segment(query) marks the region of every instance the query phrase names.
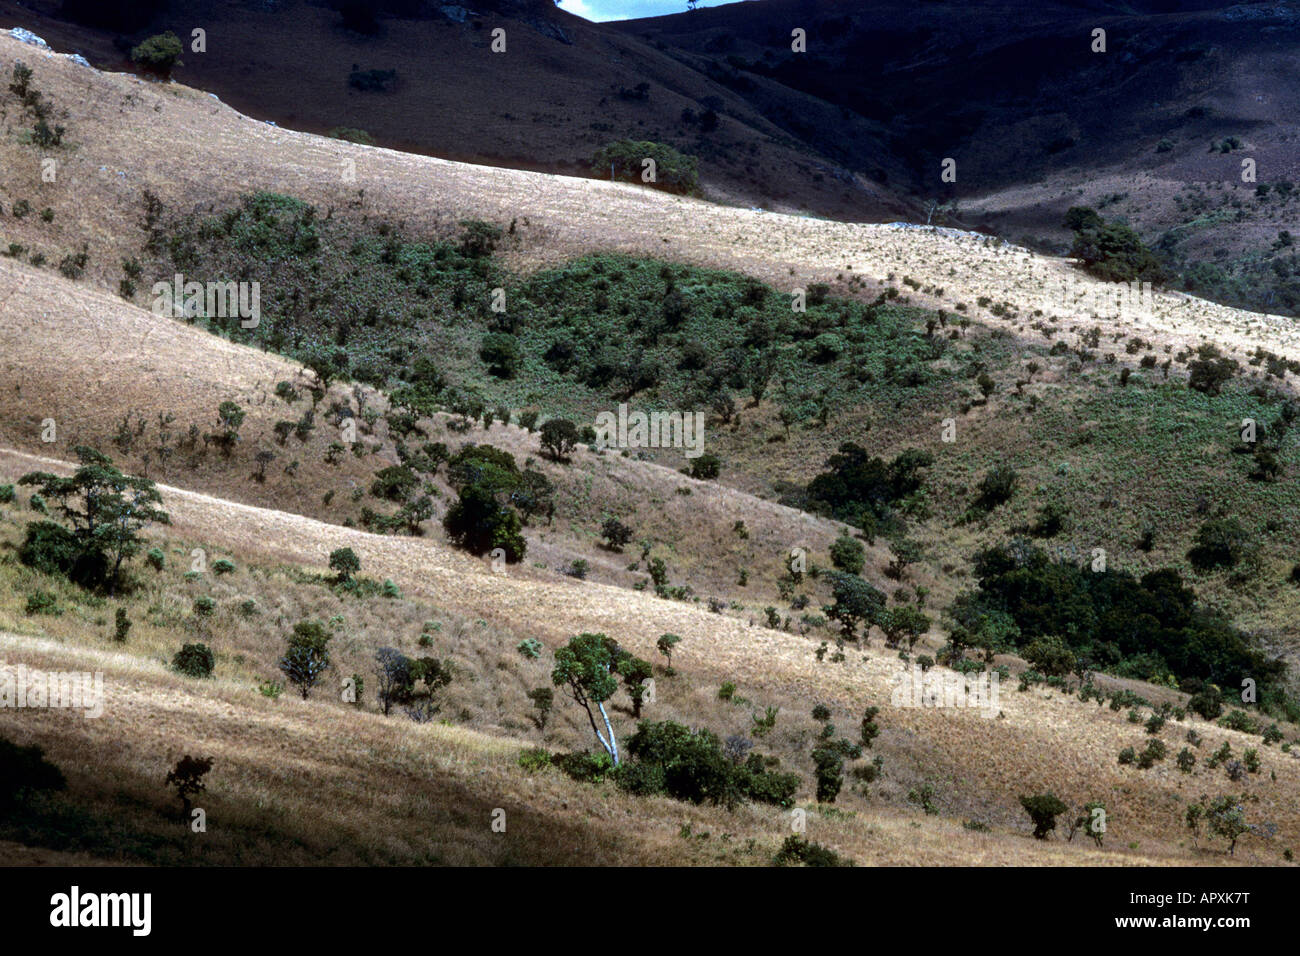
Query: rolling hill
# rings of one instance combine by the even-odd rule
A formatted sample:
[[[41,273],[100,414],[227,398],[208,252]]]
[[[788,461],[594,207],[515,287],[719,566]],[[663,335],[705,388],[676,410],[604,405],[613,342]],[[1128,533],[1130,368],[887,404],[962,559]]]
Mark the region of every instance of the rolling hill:
[[[549,684],[550,655],[576,633],[602,631],[649,661],[665,632],[683,637],[648,713],[743,739],[772,707],[776,729],[750,743],[802,777],[795,803],[809,813],[808,837],[860,863],[1093,864],[1278,862],[1296,836],[1294,724],[1275,742],[1183,712],[1187,694],[1125,675],[1095,675],[1111,706],[1081,698],[1070,680],[1014,682],[1028,668],[1007,648],[993,658],[1007,673],[997,716],[893,704],[893,685],[910,663],[878,639],[840,644],[826,621],[801,623],[782,587],[790,547],[804,547],[821,568],[844,524],[797,496],[844,440],[890,457],[918,444],[935,454],[928,508],[907,513],[906,530],[926,552],[898,582],[885,574],[890,534],[865,543],[864,579],[937,612],[970,587],[970,552],[1001,540],[1051,496],[1077,505],[1073,544],[1086,551],[1102,536],[1117,562],[1144,571],[1175,564],[1277,655],[1296,655],[1295,588],[1284,581],[1294,519],[1289,482],[1259,483],[1227,465],[1242,411],[1270,421],[1292,394],[1293,323],[1160,291],[1142,316],[1104,306],[1115,290],[1060,260],[969,232],[830,222],[721,205],[600,181],[461,163],[274,128],[191,88],[105,72],[0,35],[0,69],[22,60],[65,131],[53,182],[46,182],[21,108],[6,95],[1,180],[0,484],[33,470],[67,471],[77,445],[92,444],[158,483],[173,524],[149,532],[163,567],[133,563],[131,592],[105,597],[29,568],[18,557],[33,505],[26,485],[0,509],[3,665],[104,670],[111,701],[105,719],[0,711],[5,736],[40,745],[69,778],[69,791],[0,831],[13,860],[30,844],[111,861],[245,863],[255,851],[289,863],[768,863],[791,830],[787,809],[752,802],[732,812],[572,780],[554,768],[520,767],[521,750],[591,747],[589,727],[557,691],[553,723],[537,727],[526,691]],[[585,421],[617,396],[574,378],[498,381],[474,356],[492,313],[476,300],[444,301],[437,281],[479,289],[460,274],[474,269],[530,303],[551,275],[568,291],[603,282],[615,316],[621,296],[661,302],[671,279],[699,343],[713,348],[712,296],[743,298],[758,280],[777,313],[796,287],[827,286],[793,330],[775,332],[782,389],[823,389],[833,405],[785,423],[776,391],[709,431],[724,468],[717,482],[680,475],[675,455],[626,456],[579,446],[568,463],[544,460],[532,430],[440,407],[418,417],[426,439],[488,445],[533,463],[555,483],[555,520],[524,525],[529,557],[503,571],[450,545],[433,519],[416,535],[372,534],[358,528],[362,501],[385,509],[370,482],[399,461],[396,393],[411,382],[412,354],[358,383],[350,363],[331,385],[253,334],[155,314],[147,291],[182,259],[191,275],[263,277],[267,326],[290,322],[299,265],[360,297],[379,278],[387,239],[396,272],[415,254],[432,256],[428,313],[410,323],[415,293],[377,327],[407,335],[460,386],[513,413],[528,407]],[[304,617],[331,622],[338,674],[363,672],[380,646],[444,656],[455,676],[438,721],[423,723],[317,694],[303,702],[269,693],[286,631]],[[1204,510],[1191,497],[1206,482],[1215,501],[1245,501],[1267,544],[1256,583],[1240,589],[1222,572],[1196,577],[1182,557]],[[816,800],[811,750],[825,730],[814,702],[847,729],[878,705],[880,732],[834,806]],[[171,820],[159,779],[182,752],[213,754],[214,841],[195,847]],[[1104,846],[1033,840],[1017,797],[1049,788],[1076,806],[1103,799],[1114,822]],[[1186,836],[1184,806],[1201,794],[1243,791],[1261,829],[1231,858]],[[239,234],[244,200],[272,193],[261,246],[233,265],[185,237]],[[1021,468],[1024,494],[979,520],[961,521],[979,473],[1004,461]],[[1196,347],[1212,344],[1242,365],[1219,395],[1188,388]],[[246,410],[231,453],[182,444],[189,425],[210,430],[223,400]],[[1200,755],[1195,771],[1120,763],[1116,755],[1151,739]],[[602,518],[615,512],[651,539],[639,561],[597,544]],[[216,649],[215,677],[195,682],[166,666],[178,646],[198,639]],[[331,550],[352,547],[377,593],[350,595],[325,570]],[[499,246],[476,266],[454,250],[472,219],[500,226]],[[278,261],[274,237],[309,216],[321,249]],[[1127,538],[1143,506],[1159,501],[1157,545],[1143,557]],[[1261,766],[1238,781],[1204,759],[1227,743],[1234,755],[1254,750]],[[626,397],[650,405],[682,401],[693,379],[663,379]],[[329,463],[330,430],[349,417],[367,422],[355,450]],[[642,561],[665,559],[678,598],[648,590]],[[426,475],[440,517],[456,489],[437,463]],[[232,570],[185,573],[194,547],[228,558]],[[276,440],[275,425],[318,410],[307,436]],[[913,651],[937,654],[950,626],[935,619]],[[119,607],[134,624],[129,640],[116,643],[108,620]],[[800,582],[815,601],[831,600],[828,576]],[[884,357],[908,354],[917,377],[894,376]],[[502,805],[515,823],[498,841],[488,816]],[[1298,466],[1293,435],[1278,447],[1283,473]],[[276,455],[264,482],[252,477],[256,450]],[[623,737],[634,723],[620,697],[611,710]],[[940,437],[944,418],[961,422],[951,449]],[[526,637],[545,646],[539,660],[515,651]],[[1170,719],[1141,728],[1167,702]],[[661,286],[627,285],[634,270]],[[590,580],[564,571],[588,561]],[[357,779],[386,781],[357,795]]]

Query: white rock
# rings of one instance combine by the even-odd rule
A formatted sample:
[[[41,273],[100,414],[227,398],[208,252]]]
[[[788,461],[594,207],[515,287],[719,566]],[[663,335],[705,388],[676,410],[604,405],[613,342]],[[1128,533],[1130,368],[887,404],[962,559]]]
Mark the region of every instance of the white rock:
[[[48,45],[43,39],[31,32],[21,27],[16,27],[9,30],[9,35],[13,38],[21,42],[37,46],[48,49]]]

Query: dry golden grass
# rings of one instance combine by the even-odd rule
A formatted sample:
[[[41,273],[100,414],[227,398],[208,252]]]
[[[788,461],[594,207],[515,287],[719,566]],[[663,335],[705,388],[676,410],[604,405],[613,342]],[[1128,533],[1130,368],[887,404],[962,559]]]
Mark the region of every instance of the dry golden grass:
[[[134,657],[0,634],[4,665],[103,672],[107,704],[104,717],[90,720],[64,711],[0,712],[0,731],[22,743],[39,741],[91,813],[114,819],[123,851],[146,844],[150,862],[265,864],[347,863],[749,865],[766,863],[790,827],[786,812],[748,805],[732,813],[659,799],[630,798],[611,787],[578,785],[550,770],[528,775],[514,764],[518,743],[456,727],[410,724],[313,701],[263,700],[224,682],[192,682]],[[1003,832],[974,833],[948,817],[919,817],[875,808],[853,812],[809,813],[807,835],[865,865],[1015,864],[1146,865],[1171,862],[1163,845],[1142,841],[1142,852],[1033,840]],[[160,782],[169,766],[185,752],[215,757],[208,792],[195,802],[207,813],[208,833],[188,836]],[[29,864],[32,850],[0,843],[0,864]],[[497,807],[506,810],[506,833],[493,832],[490,822]],[[84,857],[37,851],[47,862],[81,862]],[[1215,854],[1176,861],[1227,863]]]
[[[903,664],[887,652],[850,648],[844,664],[817,663],[814,641],[706,613],[696,607],[606,585],[536,580],[512,572],[494,574],[482,563],[428,541],[374,536],[293,515],[231,503],[181,489],[163,488],[176,533],[227,547],[245,562],[290,563],[320,570],[330,548],[347,545],[358,553],[368,574],[394,578],[409,597],[425,599],[456,613],[485,620],[489,627],[535,636],[553,647],[578,631],[604,631],[641,656],[653,657],[656,637],[667,631],[683,635],[673,663],[691,679],[696,702],[677,705],[693,717],[707,713],[709,689],[728,679],[758,705],[781,704],[793,747],[810,747],[811,731],[803,714],[813,702],[825,702],[849,729],[864,706],[882,705],[880,752],[887,756],[886,781],[866,802],[846,794],[840,804],[863,815],[898,813],[873,806],[880,798],[901,808],[910,785],[933,783],[945,820],[916,819],[922,828],[971,817],[994,826],[996,849],[976,833],[955,844],[937,839],[949,862],[980,862],[988,856],[1047,862],[1085,863],[1088,851],[1024,840],[1024,820],[1015,798],[1023,792],[1049,789],[1077,803],[1103,798],[1112,816],[1113,845],[1097,861],[1228,862],[1218,855],[1199,855],[1186,846],[1181,827],[1182,806],[1203,792],[1218,793],[1235,789],[1221,774],[1202,769],[1188,779],[1166,762],[1147,772],[1118,766],[1114,757],[1123,746],[1143,744],[1143,732],[1118,714],[1050,691],[1019,693],[1004,687],[999,717],[990,720],[962,710],[892,708],[889,694]],[[1271,748],[1262,748],[1263,772],[1248,783],[1260,800],[1255,813],[1280,827],[1277,845],[1256,847],[1257,859],[1276,861],[1275,853],[1292,842],[1300,821],[1291,795],[1300,780],[1298,761]],[[901,846],[866,838],[831,842],[859,860],[917,862],[915,840]],[[1257,739],[1188,719],[1207,739],[1202,755],[1227,739],[1238,753]],[[25,455],[5,454],[6,473],[39,464]],[[1182,746],[1179,724],[1171,724],[1162,734],[1173,751]],[[187,739],[205,732],[201,722],[186,722],[174,731]],[[241,695],[217,682],[215,690],[252,698],[247,684]],[[136,661],[129,666],[161,671],[161,664]],[[715,707],[708,725],[726,728]]]

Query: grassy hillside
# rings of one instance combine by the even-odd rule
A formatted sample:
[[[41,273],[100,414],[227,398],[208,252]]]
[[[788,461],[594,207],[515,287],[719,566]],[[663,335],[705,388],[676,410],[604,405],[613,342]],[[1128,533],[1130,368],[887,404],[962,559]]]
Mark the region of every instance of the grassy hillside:
[[[38,214],[4,219],[4,239],[44,251],[0,260],[8,292],[0,306],[0,486],[36,469],[68,474],[78,445],[95,445],[130,473],[156,478],[173,525],[148,532],[165,567],[136,556],[121,591],[85,590],[20,560],[28,523],[40,517],[24,484],[4,509],[0,621],[8,662],[94,662],[126,696],[104,721],[0,711],[6,737],[44,746],[71,783],[0,839],[111,859],[172,860],[184,852],[156,780],[183,752],[215,751],[214,794],[234,821],[204,860],[235,863],[265,840],[285,862],[770,862],[789,832],[788,808],[749,800],[735,811],[628,793],[651,777],[578,782],[553,765],[596,745],[585,715],[558,695],[552,724],[536,727],[526,692],[548,684],[559,650],[578,633],[604,633],[657,667],[648,715],[736,739],[799,777],[792,803],[811,812],[810,838],[858,862],[1234,862],[1187,835],[1182,813],[1201,794],[1247,796],[1250,860],[1274,862],[1295,842],[1293,741],[1272,674],[1259,673],[1269,710],[1234,705],[1240,667],[1218,654],[1234,641],[1265,657],[1294,655],[1292,327],[1165,293],[1142,318],[1051,308],[1048,284],[1067,275],[1081,294],[1108,288],[1063,263],[972,235],[865,227],[730,209],[626,186],[466,166],[275,130],[187,90],[97,73],[0,38],[0,52],[24,56],[66,127],[57,182],[32,180],[26,115],[10,113],[4,141],[6,208],[26,195]],[[381,645],[448,661],[452,680],[431,723],[316,694],[307,702],[262,693],[297,622],[324,625],[335,656],[327,687],[368,668]],[[708,409],[705,445],[720,473],[690,477],[678,450],[543,451],[536,425],[566,415],[581,427],[621,401],[644,409]],[[260,281],[264,311],[257,327],[151,313],[153,280]],[[495,513],[522,512],[523,560],[504,564],[450,545],[441,521],[469,488],[494,482]],[[997,715],[895,703],[892,691],[914,661],[936,674],[995,672],[1003,684]],[[1103,799],[1116,822],[1103,848],[1032,840],[1018,797],[1051,789],[1076,808]],[[348,811],[353,766],[401,780],[397,801],[419,835],[391,837],[392,800],[377,790]],[[997,548],[1024,536],[1085,567],[1103,547],[1110,573],[1047,567],[1021,544],[999,571]],[[168,670],[172,653],[199,639],[216,651],[216,678],[196,682]],[[1208,663],[1229,696],[1223,724],[1186,709]],[[493,843],[486,817],[507,795],[528,817],[521,842]],[[325,570],[330,552],[350,546],[374,586],[349,594]],[[329,830],[267,817],[330,793]],[[609,710],[621,742],[635,733],[632,700],[619,688]],[[138,748],[114,755],[117,737],[148,713],[160,715]],[[1056,636],[1089,656],[1123,645],[1123,657],[1066,667]],[[548,489],[554,511],[520,505],[520,476]],[[388,517],[426,495],[430,513],[379,535]],[[1162,574],[1126,592],[1119,572],[1176,571],[1197,601]],[[867,628],[841,613],[854,593],[879,603]],[[1111,635],[1050,616],[1085,604]],[[1198,546],[1228,551],[1231,566],[1192,557],[1205,524],[1219,529]],[[88,769],[107,761],[127,783],[116,793]],[[631,529],[621,547],[601,542],[608,517]],[[187,577],[186,555],[206,548],[209,570]],[[680,634],[669,675],[656,643]],[[113,638],[119,608],[133,625],[123,644]],[[1192,651],[1192,667],[1169,648],[1170,633]],[[1241,419],[1257,421],[1257,442],[1242,443]],[[343,160],[357,161],[358,181],[338,178]],[[444,809],[466,791],[465,816]]]

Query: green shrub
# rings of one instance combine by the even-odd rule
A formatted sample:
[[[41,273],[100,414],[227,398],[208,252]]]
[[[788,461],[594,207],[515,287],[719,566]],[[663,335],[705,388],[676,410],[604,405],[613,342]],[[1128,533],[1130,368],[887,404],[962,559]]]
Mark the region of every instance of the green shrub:
[[[127,615],[126,610],[120,607],[115,610],[115,617],[114,640],[119,643],[124,643],[127,639],[128,634],[132,624]]]
[[[814,842],[792,835],[786,838],[778,852],[774,857],[774,862],[778,865],[802,864],[809,867],[844,867],[853,866],[852,861]]]
[[[1260,733],[1258,723],[1242,710],[1233,710],[1218,720],[1218,725],[1230,729],[1250,734],[1256,734]]]
[[[598,179],[610,176],[612,167],[614,179],[645,184],[666,191],[685,194],[697,194],[699,190],[697,158],[679,152],[670,146],[650,141],[621,140],[608,144],[595,152],[592,158],[592,172]],[[654,180],[647,183],[643,175],[647,169],[646,159],[654,161]]]
[[[630,761],[650,766],[659,770],[628,770],[629,784],[637,786],[641,792],[662,778],[662,792],[676,799],[696,803],[711,803],[734,807],[743,798],[789,806],[799,783],[797,775],[776,774],[766,771],[762,757],[752,753],[744,764],[738,764],[727,758],[716,735],[706,729],[692,730],[672,721],[653,722],[641,721],[635,734],[628,739],[626,750]]]
[[[1207,520],[1198,530],[1193,548],[1188,552],[1188,559],[1200,570],[1211,570],[1217,568],[1231,568],[1254,557],[1258,551],[1258,546],[1236,516]]]
[[[840,536],[832,543],[830,550],[831,561],[834,567],[849,574],[857,575],[862,573],[865,566],[865,550],[862,544],[845,532],[841,532]]]
[[[279,668],[289,681],[297,686],[304,700],[308,699],[311,690],[319,681],[330,664],[329,642],[332,636],[320,621],[303,620],[296,623],[288,639],[286,652],[279,661]]]
[[[165,569],[166,563],[166,559],[164,551],[157,547],[151,547],[146,554],[146,561],[154,570],[160,572]]]
[[[193,603],[193,612],[197,615],[206,617],[210,616],[214,613],[216,606],[216,602],[212,597],[205,595],[200,595]]]
[[[507,333],[492,332],[485,335],[481,343],[479,353],[480,357],[488,366],[493,375],[507,379],[514,378],[519,370],[523,355],[517,338]]]
[[[700,480],[715,480],[719,477],[721,469],[721,460],[715,455],[706,453],[692,460],[688,468],[689,477]]]
[[[490,489],[475,484],[467,486],[460,491],[459,500],[449,508],[444,519],[444,527],[450,539],[456,544],[477,555],[483,555],[497,548],[504,550],[506,562],[517,563],[525,557],[527,546],[521,533],[522,521],[513,508],[499,504]]]
[[[326,136],[362,145],[372,146],[376,143],[374,139],[366,130],[348,127],[334,127],[327,131]]]
[[[551,763],[575,781],[590,783],[599,783],[615,769],[612,760],[608,754],[602,751],[596,753],[584,752],[552,755]]]
[[[179,59],[182,52],[182,43],[173,31],[168,31],[148,38],[131,50],[130,57],[132,61],[147,71],[162,77],[169,77],[173,68],[183,64]]]
[[[1137,758],[1137,766],[1141,769],[1148,769],[1167,756],[1167,748],[1163,741],[1154,738],[1148,740],[1146,746]]]
[[[1187,707],[1190,712],[1197,714],[1207,720],[1217,719],[1223,712],[1223,700],[1221,691],[1212,685],[1207,685],[1203,689],[1190,698]]]
[[[620,789],[637,796],[648,796],[664,793],[666,788],[665,773],[661,765],[637,761],[624,761],[615,772],[615,781]]]
[[[526,748],[521,751],[517,759],[518,765],[527,772],[534,773],[552,766],[552,759],[550,753],[543,748],[537,747],[535,748]]]
[[[26,602],[26,615],[44,614],[54,616],[60,615],[63,611],[58,605],[57,600],[54,594],[44,590],[38,590],[28,595]]]
[[[340,580],[349,580],[354,575],[361,571],[361,561],[351,548],[344,547],[333,551],[329,554],[328,565],[330,569],[336,571]]]
[[[236,565],[231,561],[225,558],[221,558],[214,561],[211,566],[214,574],[219,575],[229,574],[236,570]]]
[[[499,226],[479,220],[461,220],[460,225],[463,230],[458,249],[462,256],[471,259],[486,259],[492,255],[503,234],[502,230]]]
[[[0,504],[10,503],[15,500],[15,489],[13,484],[0,484]]]
[[[1072,672],[1076,662],[1076,656],[1059,637],[1044,637],[1031,642],[1023,651],[1024,659],[1033,666],[1036,671],[1048,676],[1063,676]]]
[[[205,645],[201,643],[187,643],[175,654],[172,660],[172,667],[180,673],[193,678],[206,678],[210,677],[214,668],[215,660],[213,652]]]
[[[1052,793],[1047,793],[1033,796],[1020,796],[1019,801],[1026,812],[1030,816],[1034,826],[1033,834],[1036,839],[1045,839],[1056,826],[1056,817],[1068,810],[1067,805]]]
[[[1141,240],[1131,228],[1118,222],[1107,223],[1092,209],[1085,207],[1072,207],[1067,211],[1065,225],[1075,233],[1070,256],[1082,260],[1085,270],[1108,282],[1129,282],[1134,280],[1163,281],[1164,271],[1159,259]]]
[[[107,559],[97,551],[84,551],[75,534],[63,526],[51,521],[38,521],[27,524],[23,543],[19,549],[19,560],[25,565],[47,575],[65,577],[85,587],[104,580],[108,571]]]
[[[1018,485],[1019,479],[1018,473],[1008,465],[997,465],[990,469],[980,483],[974,505],[979,509],[990,511],[1011,499]]]

